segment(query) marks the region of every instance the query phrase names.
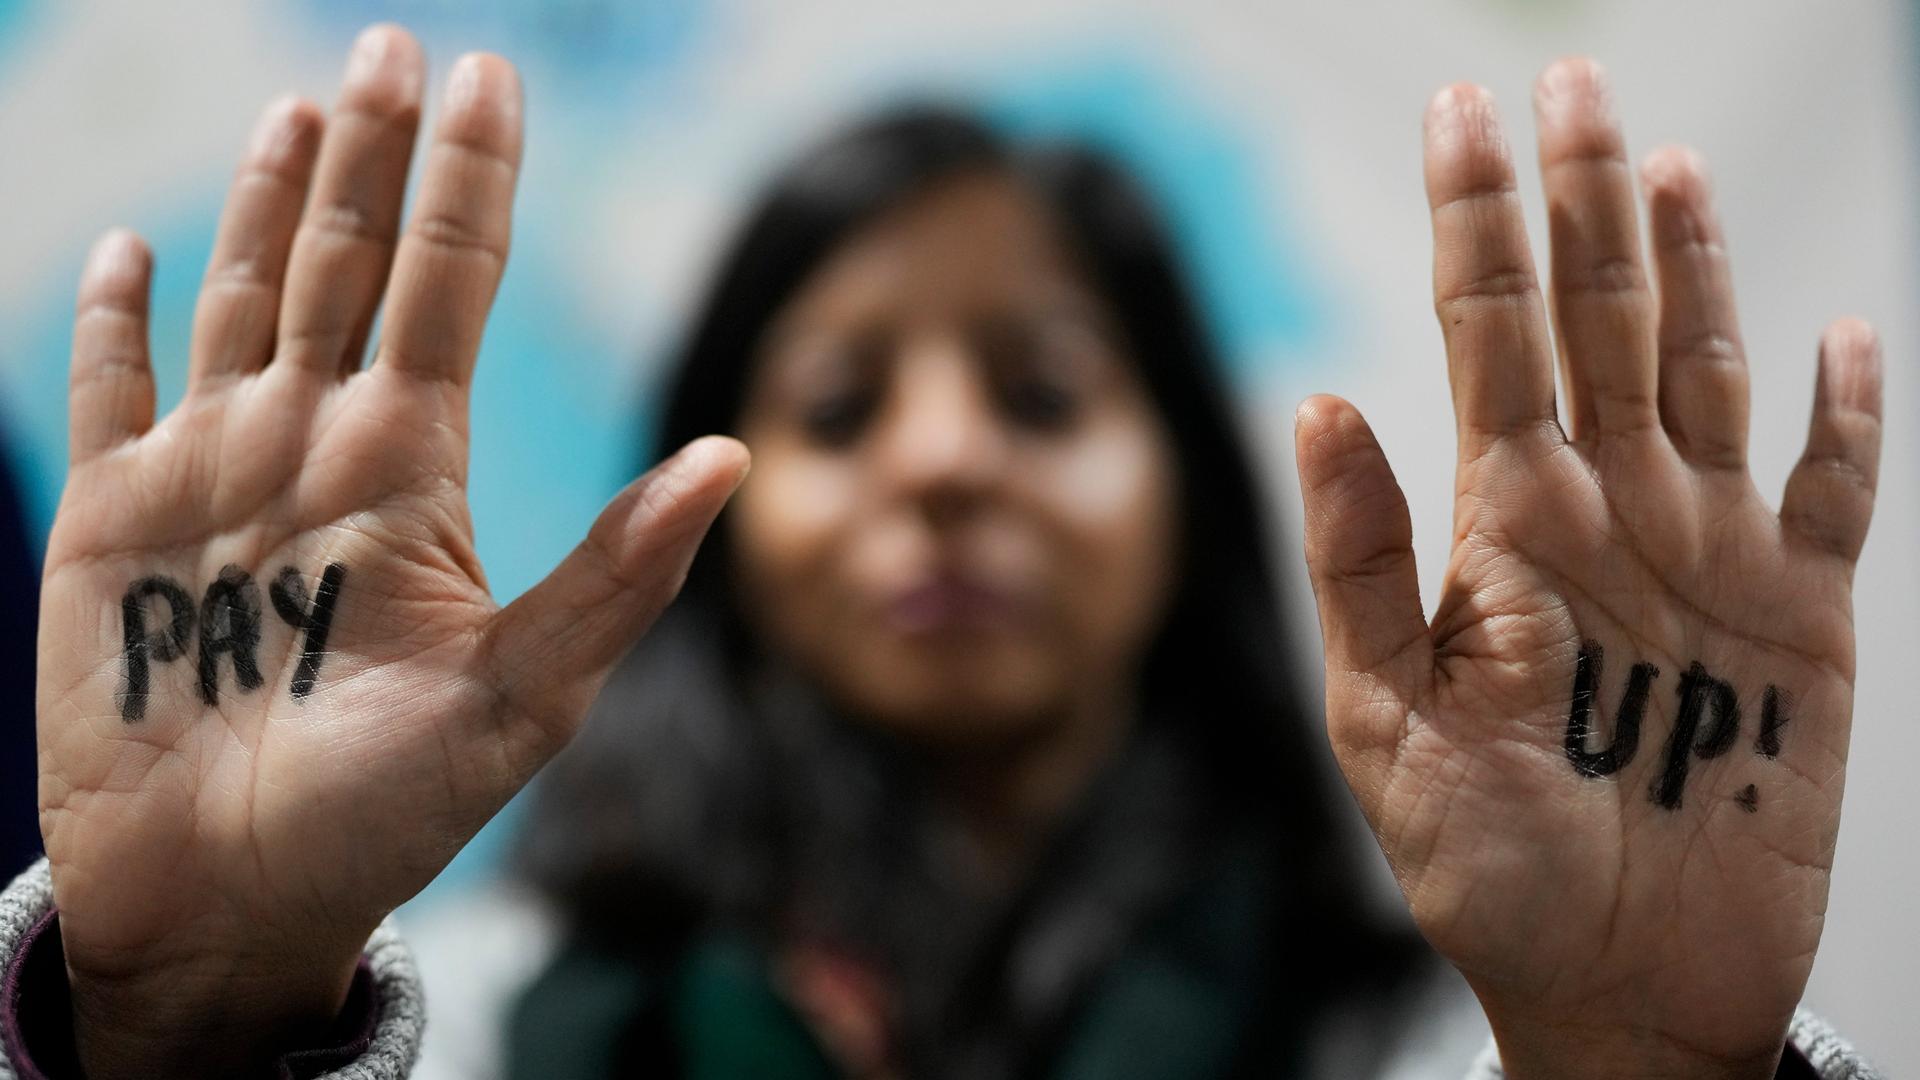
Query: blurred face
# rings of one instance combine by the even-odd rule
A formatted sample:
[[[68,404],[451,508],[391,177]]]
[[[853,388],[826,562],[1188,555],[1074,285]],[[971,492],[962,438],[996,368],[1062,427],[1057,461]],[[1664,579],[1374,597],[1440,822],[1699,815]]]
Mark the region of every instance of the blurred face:
[[[735,570],[750,617],[771,645],[796,659],[849,713],[919,741],[981,746],[1018,738],[1124,689],[1167,599],[1174,556],[1176,481],[1170,441],[1120,344],[1110,313],[1080,276],[1042,207],[1009,177],[981,176],[948,182],[858,232],[808,280],[770,330],[754,374],[740,433],[754,453],[754,468],[730,509]]]

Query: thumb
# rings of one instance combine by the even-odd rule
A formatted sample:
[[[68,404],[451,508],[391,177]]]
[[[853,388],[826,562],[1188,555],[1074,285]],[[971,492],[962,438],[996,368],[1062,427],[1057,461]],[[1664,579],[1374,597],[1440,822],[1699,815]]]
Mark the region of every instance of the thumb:
[[[484,677],[503,694],[505,714],[537,727],[540,744],[556,749],[571,737],[611,669],[677,595],[698,548],[721,509],[748,472],[747,447],[728,437],[708,436],[693,441],[620,491],[600,514],[585,539],[549,575],[491,619],[480,656]]]
[[[1416,699],[1431,682],[1433,653],[1419,594],[1407,503],[1370,428],[1350,402],[1322,394],[1303,402],[1296,415],[1296,456],[1303,499],[1306,558],[1319,610],[1325,653],[1329,731],[1336,749],[1344,756],[1356,751],[1391,748],[1397,741],[1406,704]]]

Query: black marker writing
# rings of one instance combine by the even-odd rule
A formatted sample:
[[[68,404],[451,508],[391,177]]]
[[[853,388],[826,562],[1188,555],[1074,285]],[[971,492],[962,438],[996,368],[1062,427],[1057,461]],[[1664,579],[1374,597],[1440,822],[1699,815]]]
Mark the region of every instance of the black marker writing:
[[[1660,767],[1649,788],[1650,800],[1667,809],[1679,808],[1693,758],[1708,760],[1725,755],[1737,741],[1743,716],[1738,692],[1729,682],[1713,675],[1697,659],[1682,673],[1677,687],[1678,707],[1673,728],[1665,744]],[[1604,669],[1604,648],[1596,641],[1583,641],[1577,659],[1563,749],[1576,772],[1587,777],[1605,777],[1626,768],[1637,750],[1651,686],[1661,673],[1653,664],[1641,662],[1632,667],[1615,717],[1611,744],[1598,751],[1589,747],[1596,734],[1595,716]],[[1755,752],[1771,759],[1780,753],[1780,732],[1791,719],[1792,696],[1771,683],[1764,690]],[[1749,784],[1733,798],[1745,812],[1757,812],[1759,797],[1757,786]]]
[[[1725,753],[1735,742],[1741,717],[1737,693],[1726,680],[1711,678],[1707,689],[1708,699],[1715,722],[1695,745],[1695,754],[1702,759],[1710,759]]]
[[[1780,730],[1791,720],[1786,714],[1792,697],[1770,684],[1763,693],[1760,729],[1756,744],[1757,752],[1769,758],[1777,757],[1781,749]]]
[[[197,669],[200,696],[209,707],[218,703],[222,656],[230,657],[239,692],[256,690],[264,681],[258,665],[262,611],[259,590],[251,576],[237,565],[227,565],[208,587],[197,609],[180,583],[159,574],[134,581],[122,597],[124,683],[116,696],[123,720],[129,724],[143,720],[151,688],[153,662],[173,662],[186,654],[197,623],[200,635]],[[311,694],[318,677],[345,572],[344,566],[335,562],[325,567],[310,601],[298,569],[286,566],[268,588],[273,606],[282,619],[303,634],[302,648],[292,681],[291,694],[297,700]],[[150,600],[158,596],[168,608],[164,625],[150,629]]]
[[[291,686],[291,695],[297,700],[310,694],[316,683],[345,569],[342,564],[332,563],[325,568],[317,586],[309,609],[307,592],[301,575],[295,567],[285,566],[268,588],[271,601],[277,613],[291,626],[304,632],[302,651]]]
[[[230,653],[238,687],[243,692],[259,687],[263,680],[256,661],[256,652],[260,638],[260,594],[250,575],[237,566],[229,565],[221,570],[216,580],[208,588],[202,601],[199,660],[199,686],[203,701],[210,706],[218,703],[219,663],[221,655]]]
[[[1592,719],[1598,686],[1603,672],[1604,650],[1597,642],[1584,642],[1577,658],[1574,684],[1565,739],[1565,751],[1574,768],[1584,776],[1595,777],[1610,775],[1629,763],[1636,752],[1650,688],[1660,669],[1649,663],[1635,663],[1630,672],[1627,687],[1616,715],[1612,744],[1603,751],[1591,751],[1586,748],[1593,729]]]
[[[136,580],[122,598],[125,685],[117,696],[124,723],[135,723],[143,718],[149,693],[152,661],[170,662],[184,655],[193,627],[195,612],[192,600],[180,585],[164,576],[153,576]],[[169,610],[167,624],[150,633],[146,624],[146,599],[155,596],[164,599]]]
[[[1702,664],[1695,660],[1682,676],[1678,690],[1680,702],[1674,729],[1666,745],[1666,753],[1661,772],[1652,785],[1651,796],[1654,802],[1668,809],[1679,808],[1692,755],[1710,758],[1725,752],[1737,735],[1739,716],[1737,695],[1727,683],[1709,674]],[[1703,716],[1710,706],[1714,714],[1714,724],[1697,744],[1694,740]]]

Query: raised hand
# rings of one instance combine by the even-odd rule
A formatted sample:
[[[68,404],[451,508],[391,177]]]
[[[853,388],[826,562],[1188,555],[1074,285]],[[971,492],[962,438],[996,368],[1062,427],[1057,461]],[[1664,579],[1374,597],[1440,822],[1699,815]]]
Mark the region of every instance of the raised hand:
[[[1302,405],[1297,434],[1309,560],[1325,638],[1328,721],[1335,752],[1425,935],[1463,972],[1484,1005],[1511,1077],[1771,1076],[1819,941],[1840,809],[1855,673],[1850,581],[1871,513],[1879,447],[1882,378],[1877,343],[1864,323],[1836,321],[1822,340],[1811,432],[1776,515],[1746,472],[1748,374],[1735,318],[1726,256],[1701,163],[1685,149],[1659,151],[1643,167],[1657,295],[1643,266],[1632,179],[1600,71],[1577,59],[1550,67],[1536,88],[1540,159],[1550,219],[1552,336],[1535,277],[1510,161],[1490,99],[1470,85],[1442,90],[1427,113],[1425,169],[1434,230],[1436,307],[1445,337],[1459,437],[1453,549],[1432,623],[1421,615],[1406,503],[1372,434],[1350,404],[1323,396]],[[1556,419],[1553,359],[1557,342],[1566,427]]]
[[[419,890],[571,734],[608,670],[672,597],[702,535],[747,467],[744,448],[729,439],[701,439],[618,494],[578,549],[538,587],[502,610],[487,594],[465,501],[468,389],[484,322],[504,264],[522,137],[518,78],[499,57],[469,55],[453,67],[413,214],[401,231],[401,200],[420,111],[424,66],[418,45],[397,27],[374,27],[358,41],[333,115],[292,99],[269,108],[233,185],[196,312],[187,396],[157,424],[147,345],[148,253],[131,234],[111,233],[96,246],[80,289],[72,365],[70,475],[46,560],[37,675],[42,820],[73,991],[78,1044],[90,1076],[214,1075],[248,1068],[339,1009],[361,947],[384,914]],[[370,366],[360,364],[377,307],[384,327]]]

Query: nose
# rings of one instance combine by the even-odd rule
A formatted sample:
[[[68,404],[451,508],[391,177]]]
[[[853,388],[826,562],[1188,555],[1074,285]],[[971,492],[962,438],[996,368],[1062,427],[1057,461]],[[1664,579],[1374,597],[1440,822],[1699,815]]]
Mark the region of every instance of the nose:
[[[877,464],[896,494],[919,502],[931,517],[963,515],[991,491],[1005,469],[1008,446],[983,370],[964,344],[947,338],[931,338],[903,343],[884,416]]]

